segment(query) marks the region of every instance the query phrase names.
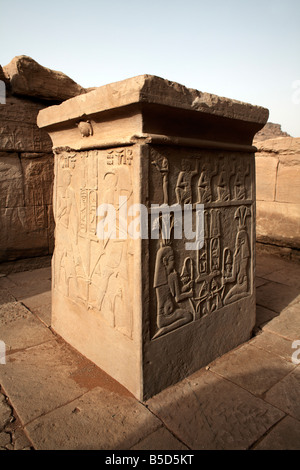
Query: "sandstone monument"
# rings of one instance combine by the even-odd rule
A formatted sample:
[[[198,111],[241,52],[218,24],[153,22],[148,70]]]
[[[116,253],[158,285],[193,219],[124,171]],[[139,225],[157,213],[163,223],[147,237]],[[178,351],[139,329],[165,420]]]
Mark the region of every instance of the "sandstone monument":
[[[56,224],[53,266],[52,328],[68,342],[121,383],[139,399],[146,399],[191,373],[249,338],[255,322],[255,298],[254,277],[255,255],[255,181],[253,136],[264,126],[269,115],[266,109],[194,90],[155,76],[144,75],[101,87],[39,112],[37,126],[51,136],[55,158],[54,213]],[[193,216],[198,203],[204,205],[204,226],[203,243],[196,249],[186,249],[186,239],[174,236],[177,220],[174,216],[168,233],[158,229],[159,237],[128,235],[130,223],[138,232],[137,207],[145,207],[150,228],[152,207],[162,206],[191,207]],[[115,208],[116,226],[107,230],[106,237],[99,237],[98,227],[105,214],[98,211],[105,204]]]
[[[8,65],[0,68],[0,80],[5,83],[6,92],[5,103],[0,104],[0,254],[0,262],[20,258],[47,255],[53,253],[53,238],[54,226],[52,204],[53,170],[53,158],[51,141],[47,133],[37,127],[36,120],[38,112],[49,105],[58,104],[64,100],[85,92],[85,90],[64,74],[43,67],[28,56],[17,56]]]

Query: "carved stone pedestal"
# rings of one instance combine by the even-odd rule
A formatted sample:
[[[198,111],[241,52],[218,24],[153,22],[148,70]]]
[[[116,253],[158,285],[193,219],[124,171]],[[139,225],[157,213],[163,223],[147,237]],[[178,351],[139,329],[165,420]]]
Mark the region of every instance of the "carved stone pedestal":
[[[53,283],[52,328],[70,344],[121,383],[139,399],[144,400],[182,379],[249,338],[255,322],[255,290],[254,286],[255,246],[255,180],[253,136],[267,121],[268,113],[266,109],[200,92],[160,78],[145,75],[108,85],[41,111],[38,117],[38,125],[49,132],[53,142],[55,158],[54,214],[56,223]],[[195,230],[195,215],[198,207],[203,208],[204,229],[202,243],[190,245],[189,230]],[[165,219],[152,217],[154,205],[176,209],[170,220],[170,232],[161,232]],[[187,207],[191,209],[193,225],[189,228],[183,210]]]

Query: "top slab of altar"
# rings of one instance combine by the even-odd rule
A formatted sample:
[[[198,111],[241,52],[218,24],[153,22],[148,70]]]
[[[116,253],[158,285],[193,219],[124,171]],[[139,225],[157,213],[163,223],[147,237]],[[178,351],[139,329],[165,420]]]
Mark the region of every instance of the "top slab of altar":
[[[134,143],[141,139],[146,139],[146,143],[172,143],[193,145],[198,146],[200,140],[209,147],[216,143],[222,143],[240,146],[251,146],[253,137],[267,122],[269,111],[262,107],[188,88],[180,84],[153,75],[142,75],[96,88],[90,92],[70,99],[57,106],[52,106],[40,111],[37,121],[38,126],[48,131],[55,147],[68,145],[75,149],[95,148],[104,146]],[[180,139],[186,139],[190,142],[181,142]]]

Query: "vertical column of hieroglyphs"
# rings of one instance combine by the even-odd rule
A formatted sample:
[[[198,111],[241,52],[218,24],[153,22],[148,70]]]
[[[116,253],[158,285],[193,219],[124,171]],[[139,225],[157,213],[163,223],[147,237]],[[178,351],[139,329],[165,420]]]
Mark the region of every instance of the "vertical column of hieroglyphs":
[[[208,315],[213,315],[222,308],[250,295],[252,291],[252,240],[253,196],[252,192],[253,156],[248,154],[224,152],[179,150],[154,147],[151,150],[151,175],[152,187],[157,187],[151,194],[151,202],[159,205],[164,204],[181,206],[184,219],[184,205],[192,204],[194,225],[196,214],[196,204],[204,204],[204,235],[203,246],[193,250],[186,250],[186,232],[182,230],[183,238],[179,239],[173,235],[179,220],[175,214],[171,219],[171,231],[169,237],[164,236],[161,230],[160,240],[151,240],[150,286],[153,309],[151,313],[151,334],[154,339],[193,321],[200,321]]]

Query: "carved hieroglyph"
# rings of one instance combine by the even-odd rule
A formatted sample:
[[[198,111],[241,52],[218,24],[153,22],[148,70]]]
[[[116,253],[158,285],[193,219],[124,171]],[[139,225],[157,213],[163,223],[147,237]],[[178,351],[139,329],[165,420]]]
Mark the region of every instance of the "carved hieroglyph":
[[[155,240],[150,241],[151,249],[150,277],[152,285],[151,293],[152,305],[156,305],[156,311],[151,313],[151,337],[155,339],[193,321],[199,321],[207,315],[212,315],[223,307],[252,294],[253,290],[252,267],[253,196],[252,194],[253,182],[250,175],[252,160],[251,154],[210,151],[173,150],[172,161],[168,160],[168,148],[152,148],[151,153],[151,203],[162,204],[168,201],[169,205],[180,204],[184,209],[184,204],[192,204],[194,209],[197,203],[204,204],[204,242],[201,248],[189,251],[185,250],[185,235],[178,241],[172,232],[167,240],[161,235],[159,243]],[[157,176],[156,169],[168,168],[162,175],[161,187],[154,183]],[[172,219],[173,229],[176,222],[176,215]]]
[[[132,305],[132,269],[133,255],[131,242],[122,231],[119,214],[122,209],[119,205],[120,196],[124,207],[130,206],[133,201],[132,176],[132,164],[133,154],[130,148],[116,149],[110,150],[93,150],[82,152],[61,152],[56,155],[56,205],[55,210],[56,232],[56,242],[54,258],[54,287],[59,293],[88,310],[92,311],[108,324],[130,338],[132,337],[133,324]],[[105,218],[105,214],[98,215],[97,208],[103,204],[111,204],[117,213],[115,233],[109,233],[102,239],[97,236],[98,223]]]

